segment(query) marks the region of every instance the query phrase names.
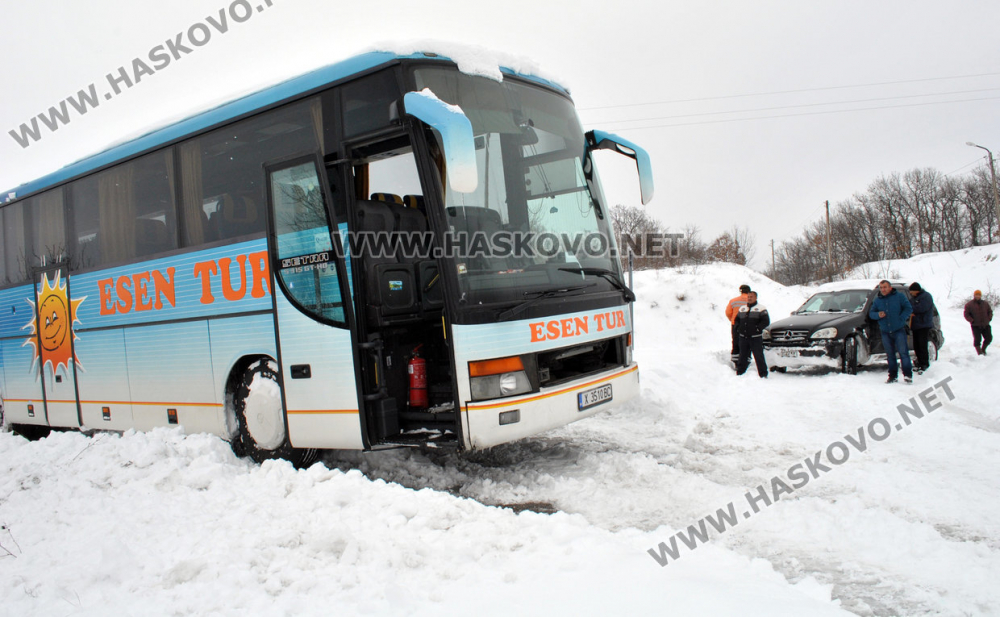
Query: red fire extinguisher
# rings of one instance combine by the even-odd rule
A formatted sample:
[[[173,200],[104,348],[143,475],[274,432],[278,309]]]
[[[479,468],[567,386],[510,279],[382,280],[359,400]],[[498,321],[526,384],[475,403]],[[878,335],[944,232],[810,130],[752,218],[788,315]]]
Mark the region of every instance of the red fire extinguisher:
[[[418,408],[422,409],[428,407],[427,376],[426,360],[419,356],[419,351],[422,346],[422,344],[414,348],[412,356],[407,365],[407,369],[409,377],[409,399],[408,403],[410,408]]]

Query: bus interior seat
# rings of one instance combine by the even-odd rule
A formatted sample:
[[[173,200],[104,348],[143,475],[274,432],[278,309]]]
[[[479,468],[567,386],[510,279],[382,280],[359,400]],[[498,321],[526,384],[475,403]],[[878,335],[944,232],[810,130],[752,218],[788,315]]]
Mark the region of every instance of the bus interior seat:
[[[366,307],[367,319],[372,326],[384,325],[387,316],[404,310],[413,303],[405,297],[413,293],[412,274],[408,277],[399,272],[401,265],[397,257],[395,248],[390,245],[386,254],[371,254],[371,250],[379,246],[376,237],[370,237],[373,243],[366,246],[368,250],[361,256],[364,275],[368,292]],[[390,239],[392,233],[396,231],[396,220],[388,202],[383,200],[365,200],[356,202],[356,210],[358,222],[358,231],[376,234],[386,234]]]
[[[397,231],[404,232],[422,232],[428,229],[427,219],[424,213],[422,196],[412,195],[406,195],[402,200],[401,205],[391,207],[397,223]]]
[[[155,219],[148,219],[141,218],[136,219],[135,232],[136,255],[148,255],[163,252],[174,248],[166,223]]]
[[[473,206],[454,206],[446,208],[450,228],[454,229],[460,220],[465,225],[459,225],[460,230],[463,226],[470,236],[469,241],[477,233],[482,233],[488,240],[503,229],[502,217],[498,211],[483,207]],[[474,269],[499,271],[503,271],[509,268],[506,258],[490,256],[479,256],[475,258]]]
[[[389,193],[377,192],[371,194],[371,200],[376,201],[399,205],[403,205],[403,200],[400,196]]]
[[[217,227],[217,233],[220,238],[231,238],[251,234],[262,229],[262,225],[260,221],[260,214],[255,201],[249,196],[234,196],[226,193],[222,198],[221,206],[214,216],[218,218]]]
[[[199,208],[201,229],[202,229],[203,242],[207,243],[212,242],[218,239],[217,229],[211,225],[209,216],[206,213],[203,208]]]
[[[439,284],[438,267],[437,262],[429,256],[412,257],[408,259],[415,262],[415,269],[416,281],[420,291],[420,299],[422,307],[425,311],[433,311],[439,309],[443,306],[443,286]],[[428,224],[425,212],[423,195],[404,195],[403,200],[404,207],[395,210],[399,231],[424,232],[428,230]]]

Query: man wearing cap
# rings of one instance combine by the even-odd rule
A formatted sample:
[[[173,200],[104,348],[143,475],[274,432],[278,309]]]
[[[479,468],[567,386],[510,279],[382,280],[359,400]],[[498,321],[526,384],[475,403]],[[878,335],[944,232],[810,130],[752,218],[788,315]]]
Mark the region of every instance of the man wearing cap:
[[[993,338],[990,325],[993,315],[992,309],[988,302],[982,299],[982,294],[981,290],[975,290],[972,301],[966,304],[964,310],[964,317],[971,324],[975,349],[979,355],[987,355],[986,350]]]
[[[934,325],[933,317],[935,310],[932,295],[923,289],[919,283],[915,282],[909,286],[910,300],[913,311],[910,318],[910,328],[912,332],[916,362],[913,368],[919,375],[929,367],[928,343],[929,335]]]
[[[731,354],[731,361],[735,364],[738,359],[740,351],[739,346],[739,337],[737,332],[736,323],[737,315],[741,307],[746,306],[748,302],[748,295],[751,290],[749,285],[744,284],[739,287],[740,295],[730,300],[726,306],[725,313],[731,324],[732,347]]]

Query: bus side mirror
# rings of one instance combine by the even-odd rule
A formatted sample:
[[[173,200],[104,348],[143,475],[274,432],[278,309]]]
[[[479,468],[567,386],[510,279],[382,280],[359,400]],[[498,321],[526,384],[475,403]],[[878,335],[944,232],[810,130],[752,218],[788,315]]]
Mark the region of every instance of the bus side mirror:
[[[471,123],[460,107],[446,103],[437,97],[428,87],[421,91],[406,93],[403,98],[405,113],[416,118],[433,128],[440,136],[443,147],[448,183],[453,190],[460,193],[471,193],[476,190],[478,183],[478,173],[476,165],[475,143]]]
[[[590,150],[608,149],[636,160],[639,175],[642,204],[647,204],[652,200],[654,189],[653,178],[650,159],[647,153],[644,149],[629,141],[610,133],[597,130],[586,132],[586,139],[587,145]]]

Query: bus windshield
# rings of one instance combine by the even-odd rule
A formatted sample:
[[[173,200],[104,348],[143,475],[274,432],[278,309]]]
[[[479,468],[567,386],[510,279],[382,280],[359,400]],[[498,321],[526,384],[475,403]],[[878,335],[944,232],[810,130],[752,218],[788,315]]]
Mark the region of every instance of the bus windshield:
[[[521,302],[549,290],[581,285],[582,270],[609,272],[621,276],[617,260],[612,258],[612,237],[602,205],[595,171],[590,184],[583,173],[586,153],[583,130],[570,100],[554,92],[508,78],[500,82],[447,69],[422,67],[414,70],[417,89],[428,88],[444,101],[460,106],[471,122],[475,138],[478,185],[474,193],[455,193],[445,181],[445,217],[452,242],[451,251],[462,295],[460,304],[475,305]],[[589,278],[587,287],[594,290],[616,289],[606,278]]]

